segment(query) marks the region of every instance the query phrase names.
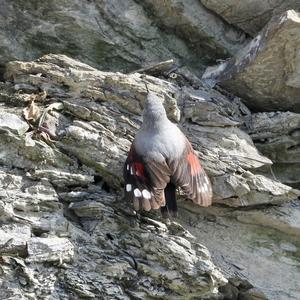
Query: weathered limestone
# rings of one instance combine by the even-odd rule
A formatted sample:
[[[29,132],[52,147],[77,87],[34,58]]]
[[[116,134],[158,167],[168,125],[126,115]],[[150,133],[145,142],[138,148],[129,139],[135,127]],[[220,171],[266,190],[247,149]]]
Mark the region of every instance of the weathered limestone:
[[[283,113],[259,113],[253,114],[247,130],[259,151],[271,159],[273,163],[271,170],[273,173],[271,178],[275,176],[277,178],[282,182],[294,187],[299,188],[300,186],[300,151],[299,147],[300,141],[300,114],[287,112]],[[265,172],[270,172],[270,169],[266,169]]]
[[[215,12],[223,18],[229,23],[234,25],[242,29],[246,32],[253,36],[255,36],[266,24],[273,16],[280,14],[288,10],[292,9],[300,11],[300,5],[299,1],[295,0],[287,0],[283,1],[277,0],[262,1],[258,0],[246,0],[242,1],[232,0],[226,0],[222,1],[214,0],[201,0],[201,3],[211,10]]]
[[[60,264],[66,261],[70,261],[74,255],[74,247],[68,239],[64,238],[53,237],[43,238],[36,237],[30,239],[27,244],[28,257],[25,261],[32,262],[53,262],[58,261]]]
[[[145,299],[158,296],[164,298],[191,297],[195,294],[208,298],[219,296],[219,286],[226,284],[227,280],[213,263],[207,249],[194,241],[192,236],[185,231],[176,236],[166,225],[150,218],[140,220],[128,210],[128,206],[112,188],[120,188],[122,165],[130,143],[141,121],[140,113],[146,93],[145,80],[149,89],[158,93],[165,102],[170,117],[178,121],[180,116],[175,97],[180,91],[175,85],[152,77],[143,78],[138,74],[128,75],[102,72],[63,56],[49,55],[36,62],[20,62],[10,63],[7,69],[7,79],[12,81],[12,86],[3,88],[1,100],[5,103],[10,102],[10,113],[5,115],[10,119],[21,117],[22,111],[19,107],[11,108],[13,103],[24,107],[28,106],[28,98],[36,98],[35,105],[40,109],[42,121],[32,122],[29,131],[19,133],[14,129],[7,126],[0,134],[1,164],[6,166],[0,169],[0,219],[9,225],[1,225],[0,252],[3,258],[3,265],[0,281],[0,298],[32,297],[30,299],[67,298],[71,295],[78,299],[87,298],[114,299]],[[43,99],[31,95],[32,91],[38,92],[39,87],[45,92]],[[19,255],[16,259],[10,256]]]
[[[157,0],[138,1],[155,16],[156,22],[162,27],[172,31],[176,28],[176,34],[186,41],[189,46],[199,52],[199,57],[207,55],[205,52],[210,51],[216,51],[218,57],[224,57],[227,53],[232,54],[236,53],[248,40],[243,32],[232,27],[225,22],[220,18],[213,14],[207,8],[202,5],[200,1],[190,0],[183,1],[171,0],[165,0],[162,5],[161,1]]]
[[[300,112],[300,50],[299,46],[300,42],[300,14],[293,10],[289,10],[281,15],[273,17],[263,30],[244,48],[237,53],[235,57],[227,61],[216,67],[209,67],[202,77],[208,82],[213,83],[218,83],[230,91],[243,98],[244,103],[254,111],[274,111],[278,110],[287,111]]]
[[[141,121],[140,116],[146,92],[145,81],[149,89],[157,93],[164,100],[169,117],[177,122],[180,117],[180,112],[176,103],[176,98],[183,109],[183,117],[188,122],[183,122],[182,126],[199,152],[205,166],[218,187],[216,199],[228,204],[234,199],[235,205],[250,205],[259,203],[280,202],[284,199],[296,197],[290,187],[279,188],[276,193],[268,192],[280,183],[265,180],[261,177],[252,174],[247,171],[272,163],[269,159],[258,153],[249,136],[237,127],[250,117],[250,111],[237,99],[230,101],[216,91],[194,90],[190,88],[179,89],[176,85],[150,76],[142,76],[136,73],[128,75],[102,72],[64,56],[48,55],[34,62],[9,62],[5,77],[19,87],[21,83],[34,88],[39,87],[45,89],[49,98],[58,97],[62,100],[65,111],[75,117],[72,121],[56,110],[46,115],[44,123],[53,136],[57,136],[56,147],[51,147],[52,157],[51,161],[49,154],[43,159],[43,166],[30,171],[32,178],[46,177],[55,185],[72,185],[74,180],[79,184],[88,175],[100,175],[114,188],[119,187],[121,181],[122,165],[132,139]],[[62,172],[59,176],[61,183],[57,181],[54,168],[58,168],[61,159],[68,170],[76,169],[75,157],[90,168],[73,175],[72,181],[69,175],[64,181]],[[268,193],[271,197],[259,197],[255,186],[263,183],[269,182],[271,188],[266,187],[262,194]],[[45,152],[49,153],[47,145],[41,141],[37,141],[36,146],[26,148],[39,154],[41,142]],[[228,194],[228,182],[241,182],[231,186],[231,193]],[[247,189],[241,195],[240,188],[241,184]],[[73,154],[64,159],[65,153]],[[241,198],[246,192],[247,200]],[[225,179],[229,175],[234,181]],[[93,182],[92,177],[85,182]],[[14,164],[19,165],[16,158]],[[193,121],[193,126],[189,121]]]
[[[48,180],[39,178],[34,181],[26,176],[25,172],[2,169],[0,179],[0,212],[1,220],[9,225],[1,225],[0,232],[1,273],[0,284],[0,296],[22,299],[21,294],[26,298],[37,299],[48,297],[66,297],[72,293],[78,298],[103,296],[103,299],[119,297],[130,300],[130,295],[140,295],[141,299],[156,295],[163,296],[167,295],[188,294],[191,280],[198,278],[192,286],[200,294],[210,296],[218,294],[218,286],[226,283],[226,279],[213,264],[207,250],[202,246],[182,237],[170,235],[166,226],[161,231],[159,222],[153,221],[150,226],[148,222],[138,221],[135,216],[127,216],[122,213],[122,203],[118,202],[115,195],[106,193],[100,187],[89,183],[89,188],[68,188],[69,193],[63,192],[59,193],[60,198],[75,201],[69,205],[77,216],[82,217],[82,221],[69,213],[69,218],[83,227],[76,227],[62,215],[62,208],[58,201],[57,194]],[[188,272],[180,266],[188,264],[193,272]],[[158,251],[168,245],[169,251],[165,254]],[[165,275],[157,277],[157,271],[164,269]],[[50,181],[55,177],[60,178],[60,173],[53,173]],[[139,222],[135,226],[130,226],[130,220]],[[126,282],[136,282],[135,286],[128,286]],[[161,288],[163,281],[165,288]]]
[[[29,128],[28,124],[22,120],[17,116],[13,114],[4,112],[0,112],[0,129],[1,131],[6,130],[11,131],[11,132],[16,134],[17,135],[23,135]]]
[[[220,287],[226,285],[226,290],[235,291],[237,296],[257,294],[251,286],[235,283],[226,283],[231,274],[225,276],[212,262],[209,251],[178,223],[162,224],[155,215],[137,217],[124,202],[120,191],[122,180],[122,168],[130,143],[141,123],[141,115],[147,87],[159,95],[164,103],[169,117],[184,130],[193,144],[212,180],[216,202],[236,207],[285,202],[298,196],[297,191],[276,181],[255,173],[256,169],[271,165],[272,161],[258,152],[249,135],[239,128],[248,124],[251,128],[251,113],[238,98],[228,99],[220,93],[203,87],[197,90],[190,87],[180,88],[176,84],[156,78],[135,73],[127,75],[119,73],[103,72],[62,55],[47,55],[33,62],[10,61],[5,74],[6,83],[0,87],[0,101],[8,106],[11,115],[21,118],[23,108],[28,106],[28,99],[36,98],[35,105],[40,109],[40,116],[35,123],[29,120],[31,128],[20,134],[8,128],[0,132],[1,164],[5,166],[0,168],[0,220],[18,228],[24,225],[28,230],[24,237],[26,243],[19,243],[16,239],[0,241],[5,247],[3,251],[5,264],[0,282],[0,297],[19,297],[22,293],[35,299],[50,297],[67,299],[71,293],[77,299],[90,298],[117,299],[147,299],[155,297],[166,299],[207,298],[222,297],[223,293]],[[3,232],[15,232],[12,227],[3,227]],[[16,260],[8,255],[22,254]]]
[[[224,294],[230,299],[271,299],[286,300],[300,297],[299,249],[300,245],[299,240],[300,227],[299,218],[299,201],[281,206],[276,206],[246,210],[240,210],[214,206],[210,209],[203,209],[193,206],[188,202],[181,203],[179,220],[192,234],[209,248],[216,264],[220,265],[230,279],[229,284],[221,288]],[[251,288],[251,284],[257,287],[260,291]],[[250,283],[245,282],[240,278],[247,278]],[[284,273],[285,280],[281,279]],[[265,295],[261,295],[261,290]]]
[[[238,50],[246,39],[242,31],[228,24],[214,14],[210,12],[197,1],[172,1],[171,5],[173,9],[165,12],[165,19],[172,19],[176,27],[165,30],[156,22],[157,18],[149,10],[144,7],[144,3],[132,0],[87,1],[85,2],[69,0],[63,2],[52,0],[38,4],[34,1],[16,1],[2,0],[0,6],[0,38],[1,42],[0,57],[0,78],[3,64],[12,60],[30,60],[35,59],[47,53],[64,53],[72,57],[104,70],[121,71],[125,72],[135,70],[153,63],[173,58],[180,64],[188,65],[197,73],[203,72],[205,63],[216,60],[219,54],[223,57]],[[161,7],[166,7],[167,1],[161,6],[157,0],[154,5]],[[185,6],[184,11],[180,9]],[[209,26],[204,25],[209,22]]]
[[[20,256],[24,256],[27,250],[27,243],[31,236],[31,227],[27,225],[13,224],[9,224],[5,225],[2,225],[0,229],[0,253],[6,255],[12,254],[16,254],[16,253]]]

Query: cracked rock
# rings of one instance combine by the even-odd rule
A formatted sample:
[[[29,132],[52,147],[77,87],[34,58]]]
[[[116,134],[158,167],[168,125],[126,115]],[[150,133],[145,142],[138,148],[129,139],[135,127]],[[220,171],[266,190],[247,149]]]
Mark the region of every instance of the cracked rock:
[[[246,105],[254,111],[287,111],[300,112],[299,96],[300,94],[300,63],[299,65],[300,51],[299,47],[300,39],[300,17],[299,13],[293,10],[289,10],[278,16],[274,16],[265,27],[251,42],[237,53],[234,57],[218,66],[207,68],[202,78],[208,82],[217,82],[224,87],[233,93],[241,97]]]

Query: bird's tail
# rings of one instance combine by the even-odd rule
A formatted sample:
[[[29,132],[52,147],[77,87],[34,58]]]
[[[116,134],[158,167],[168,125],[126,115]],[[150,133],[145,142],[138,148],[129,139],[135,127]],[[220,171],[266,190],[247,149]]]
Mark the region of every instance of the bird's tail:
[[[162,215],[163,218],[167,218],[171,215],[173,217],[177,217],[177,211],[176,192],[176,188],[174,184],[170,182],[169,182],[166,187],[164,191],[165,194],[166,204],[165,206],[161,207],[161,211]]]

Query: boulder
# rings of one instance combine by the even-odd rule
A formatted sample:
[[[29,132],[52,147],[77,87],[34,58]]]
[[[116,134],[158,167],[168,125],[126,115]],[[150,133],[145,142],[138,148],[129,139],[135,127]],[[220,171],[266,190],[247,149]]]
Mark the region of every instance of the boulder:
[[[150,11],[158,25],[172,32],[176,27],[176,34],[186,41],[187,45],[197,51],[202,59],[206,56],[208,59],[208,51],[216,51],[217,57],[225,57],[229,54],[233,55],[235,53],[247,42],[247,36],[241,31],[231,26],[209,10],[198,1],[190,0],[183,1],[171,0],[165,0],[163,4],[158,0],[147,0],[145,1],[137,1],[144,7],[146,7],[147,11]]]
[[[300,39],[300,18],[299,13],[290,10],[278,16],[273,17],[263,30],[245,47],[237,53],[235,57],[215,67],[209,67],[203,75],[203,79],[212,84],[218,83],[231,92],[241,97],[246,105],[254,111],[287,111],[300,112],[300,103],[299,99],[300,91],[300,83],[299,79],[300,69],[300,51],[299,47]]]
[[[246,0],[242,1],[230,0],[225,0],[221,2],[217,0],[201,0],[202,4],[219,15],[223,18],[230,24],[232,24],[240,28],[250,35],[255,36],[267,23],[273,16],[284,13],[285,11],[293,9],[300,11],[300,5],[299,1],[295,0],[287,0],[283,1],[275,0],[266,1],[254,0]]]
[[[165,11],[164,18],[167,22],[172,19],[177,28],[162,29],[159,19],[141,2],[131,0],[117,1],[86,1],[82,3],[69,0],[61,2],[53,0],[37,4],[36,1],[16,1],[2,0],[0,6],[0,37],[1,41],[0,58],[0,77],[5,63],[12,60],[32,60],[50,52],[55,53],[63,53],[104,70],[119,71],[131,71],[167,59],[174,58],[180,64],[188,65],[196,72],[200,73],[208,61],[212,62],[220,56],[226,57],[240,48],[246,40],[243,32],[228,24],[205,8],[197,1],[168,1],[161,7],[159,0],[152,4],[157,8]],[[171,10],[166,9],[171,6]]]

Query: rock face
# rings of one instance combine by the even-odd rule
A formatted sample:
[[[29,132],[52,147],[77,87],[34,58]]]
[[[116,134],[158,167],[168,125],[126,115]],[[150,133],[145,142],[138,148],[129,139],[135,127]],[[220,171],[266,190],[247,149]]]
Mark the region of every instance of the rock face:
[[[115,195],[105,193],[99,186],[89,185],[89,189],[81,188],[79,181],[74,191],[56,192],[48,180],[30,180],[23,170],[15,172],[1,169],[2,174],[1,181],[1,220],[14,225],[2,225],[0,242],[1,264],[0,294],[1,298],[22,299],[46,299],[51,298],[64,299],[72,295],[78,299],[92,298],[101,299],[143,299],[151,297],[179,296],[188,297],[194,293],[207,297],[216,296],[218,286],[226,283],[226,279],[214,265],[207,249],[194,241],[188,233],[183,230],[177,236],[171,235],[166,225],[150,219],[139,220],[122,212],[120,203],[117,204]],[[58,197],[74,204],[71,209],[74,213],[73,219],[83,217],[76,227],[63,216],[61,206],[58,201]],[[86,209],[93,203],[97,203],[97,209]],[[49,197],[56,205],[48,205]],[[135,226],[130,225],[130,221],[136,222]],[[11,195],[16,198],[10,203]]]
[[[189,0],[185,1],[169,0],[165,0],[163,4],[158,0],[153,1],[147,0],[145,1],[138,1],[153,14],[160,27],[166,28],[171,31],[176,27],[176,33],[186,41],[188,45],[200,53],[201,49],[207,49],[207,51],[215,51],[219,58],[220,57],[226,56],[227,53],[233,54],[237,52],[246,41],[247,39],[243,32],[235,29],[229,25],[216,15],[214,15],[200,3],[200,1]],[[207,52],[202,50],[202,55],[207,55]]]
[[[276,15],[281,14],[286,11],[292,9],[300,11],[300,5],[299,1],[295,0],[287,0],[283,1],[275,0],[268,1],[252,0],[237,1],[235,0],[225,0],[221,2],[217,0],[201,0],[201,3],[211,10],[215,12],[227,21],[229,24],[233,24],[253,36],[255,36],[267,23],[272,17]]]
[[[251,0],[239,1],[189,0],[59,1],[51,0],[46,2],[2,0],[0,6],[0,299],[188,299],[227,300],[300,299],[299,289],[300,234],[299,211],[300,166],[299,145],[300,112],[299,13],[287,9],[300,9],[298,1],[263,1]],[[159,213],[134,213],[129,203],[124,202],[122,191],[122,167],[131,142],[142,121],[141,115],[148,88],[163,100],[168,116],[187,134],[213,183],[214,205],[206,209],[194,205],[183,196],[179,196],[179,217],[175,220],[162,220]],[[207,69],[204,77],[207,84],[199,79],[207,65],[215,64],[217,59],[229,59],[219,66]]]
[[[74,117],[72,121],[65,115],[54,111],[44,119],[44,126],[57,141],[55,147],[48,148],[42,140],[34,141],[34,146],[25,148],[21,140],[17,148],[15,138],[10,136],[9,142],[5,134],[3,138],[3,148],[12,150],[3,152],[1,160],[16,167],[27,166],[33,178],[46,177],[58,185],[57,177],[63,167],[66,178],[61,185],[70,185],[77,181],[92,182],[90,175],[104,177],[111,187],[118,188],[121,182],[122,166],[131,141],[141,121],[140,116],[143,103],[146,94],[145,79],[149,88],[160,95],[165,102],[169,117],[178,122],[180,115],[176,102],[176,98],[180,100],[185,121],[182,126],[198,151],[208,172],[213,177],[215,200],[233,206],[253,205],[272,202],[277,203],[296,197],[291,188],[261,176],[252,174],[250,170],[272,164],[270,160],[259,153],[248,135],[236,126],[242,124],[244,115],[250,112],[237,100],[231,102],[218,92],[197,91],[190,88],[180,90],[177,86],[153,77],[141,77],[139,73],[128,75],[102,72],[64,56],[48,55],[34,62],[10,62],[7,66],[6,79],[12,80],[16,90],[24,85],[31,90],[44,89],[50,99],[61,99],[65,111]],[[78,168],[78,160],[91,169],[75,174],[73,170]],[[33,167],[39,159],[42,163],[39,168]],[[16,158],[19,152],[24,152],[24,157]],[[37,155],[34,162],[29,158]],[[24,94],[23,98],[27,99],[28,95]],[[81,150],[88,148],[89,152]],[[31,137],[25,135],[27,140]],[[66,154],[72,154],[72,158]]]
[[[216,67],[208,68],[202,77],[208,81],[218,82],[224,87],[234,93],[242,97],[244,102],[249,107],[255,111],[271,111],[278,110],[300,112],[300,84],[299,80],[300,68],[300,51],[299,47],[300,39],[300,17],[298,12],[291,10],[279,16],[273,17],[265,28],[244,48],[237,53],[235,58],[231,59]]]
[[[280,113],[257,113],[252,115],[252,119],[249,125],[248,131],[256,146],[260,151],[262,153],[271,159],[274,163],[271,168],[274,176],[282,182],[300,189],[300,151],[299,147],[300,141],[300,114],[288,112]]]
[[[187,295],[193,292],[209,297],[217,293],[217,287],[227,281],[212,262],[208,250],[192,240],[190,235],[182,231],[182,237],[171,235],[167,227],[159,222],[137,221],[136,226],[130,226],[130,220],[135,221],[135,216],[127,216],[119,209],[115,208],[116,200],[115,195],[109,195],[96,185],[90,185],[88,189],[81,188],[78,182],[75,191],[57,193],[48,180],[42,179],[33,181],[22,171],[13,171],[1,168],[1,222],[7,222],[11,225],[1,225],[0,251],[1,255],[1,265],[0,294],[1,298],[22,299],[67,299],[70,295],[78,299],[94,298],[99,299],[144,299],[151,296],[178,295]],[[77,216],[84,216],[76,227],[63,216],[61,205],[58,201],[58,197],[74,201],[77,205],[73,219]],[[86,207],[96,201],[98,214],[92,209],[88,214]],[[53,204],[49,204],[50,197]],[[165,248],[165,252],[159,251]]]
[[[135,215],[128,215],[126,206],[112,190],[109,194],[103,189],[110,189],[108,185],[120,188],[121,168],[129,144],[140,122],[141,107],[145,96],[145,86],[139,74],[127,75],[101,72],[64,56],[49,55],[36,62],[13,62],[8,65],[6,75],[9,80],[1,86],[1,101],[10,107],[6,113],[6,106],[2,106],[1,143],[1,166],[0,213],[1,221],[8,224],[1,227],[0,249],[3,258],[0,297],[26,299],[30,294],[33,299],[57,298],[64,299],[72,295],[76,298],[119,299],[144,299],[152,297],[169,298],[179,297],[190,298],[195,295],[207,298],[218,295],[218,287],[227,283],[226,279],[213,263],[207,249],[193,240],[192,236],[183,229],[174,237],[173,229],[160,222],[147,218],[137,219]],[[160,94],[164,98],[170,118],[179,119],[179,111],[173,94],[180,92],[176,86],[152,77],[147,77],[148,87]],[[28,98],[40,109],[31,109],[36,113],[41,112],[42,121],[31,125],[31,129],[25,132],[29,127],[21,118],[23,108],[29,105]],[[46,98],[31,93],[39,88],[45,91]],[[66,211],[69,221],[63,214],[63,205]]]
[[[66,299],[71,295],[79,299],[89,298],[104,299],[149,299],[155,297],[166,299],[183,299],[223,297],[225,292],[248,296],[254,293],[251,285],[230,284],[224,289],[227,279],[213,263],[207,249],[196,241],[191,234],[174,221],[167,225],[158,221],[154,215],[137,217],[129,209],[119,192],[122,181],[122,167],[125,157],[135,133],[141,123],[141,113],[146,93],[146,82],[149,89],[158,94],[164,102],[169,118],[179,123],[191,140],[212,180],[215,196],[214,201],[231,206],[248,206],[260,204],[281,203],[298,197],[297,191],[277,181],[255,174],[254,170],[272,164],[270,160],[259,153],[248,134],[239,128],[249,123],[252,114],[237,98],[230,100],[220,93],[203,87],[197,90],[187,86],[183,88],[167,81],[138,73],[127,75],[119,73],[103,72],[62,55],[47,55],[35,61],[29,62],[14,61],[7,64],[4,82],[0,85],[1,115],[4,120],[0,125],[0,160],[1,164],[0,181],[0,218],[6,225],[0,229],[4,235],[0,240],[3,263],[0,294],[2,298],[26,297],[32,294],[32,299],[59,298]],[[21,118],[23,114],[30,127]],[[234,276],[229,272],[227,278]]]
[[[265,299],[260,293],[242,280],[245,278],[267,295],[268,299],[284,300],[289,299],[298,299],[300,295],[299,249],[300,219],[299,201],[278,207],[258,208],[250,210],[234,210],[217,207],[205,210],[194,207],[187,203],[183,203],[181,208],[180,220],[191,233],[209,247],[215,262],[228,274],[232,274],[228,285],[221,288],[227,299]],[[245,294],[242,287],[248,287]],[[282,279],[282,274],[285,274],[285,280]]]
[[[0,65],[14,59],[27,60],[35,59],[46,53],[64,53],[104,70],[121,71],[131,71],[146,65],[175,57],[179,64],[189,65],[197,72],[202,71],[207,61],[212,62],[220,56],[224,58],[235,52],[245,43],[246,38],[243,32],[228,24],[210,12],[197,1],[167,1],[162,12],[168,28],[162,28],[161,23],[146,6],[149,2],[128,0],[122,1],[67,1],[62,2],[53,0],[38,4],[34,1],[15,1],[3,0],[0,5],[0,37],[2,42],[0,52]],[[153,9],[157,9],[160,4],[157,0],[153,5]],[[185,34],[187,28],[189,35]],[[175,23],[177,28],[172,28]],[[208,22],[209,26],[204,25]]]

